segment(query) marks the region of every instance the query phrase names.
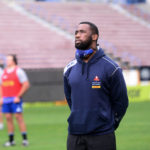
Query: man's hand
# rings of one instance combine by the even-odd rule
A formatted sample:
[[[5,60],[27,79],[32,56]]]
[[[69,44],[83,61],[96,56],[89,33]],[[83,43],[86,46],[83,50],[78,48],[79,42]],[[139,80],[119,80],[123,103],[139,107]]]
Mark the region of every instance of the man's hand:
[[[20,102],[20,98],[19,97],[15,97],[14,102],[15,103],[19,103]]]
[[[2,106],[3,102],[3,98],[0,98],[0,106]]]

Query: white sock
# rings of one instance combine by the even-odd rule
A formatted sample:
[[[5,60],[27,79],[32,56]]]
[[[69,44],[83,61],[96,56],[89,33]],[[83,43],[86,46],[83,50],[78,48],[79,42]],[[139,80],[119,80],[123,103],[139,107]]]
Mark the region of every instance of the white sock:
[[[4,127],[3,123],[0,123],[0,129],[1,131]]]

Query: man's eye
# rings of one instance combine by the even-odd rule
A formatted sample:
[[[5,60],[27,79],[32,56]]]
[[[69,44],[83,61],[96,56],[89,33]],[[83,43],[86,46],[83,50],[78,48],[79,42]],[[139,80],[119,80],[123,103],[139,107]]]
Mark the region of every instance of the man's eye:
[[[83,30],[79,31],[82,33],[85,33],[85,31]]]

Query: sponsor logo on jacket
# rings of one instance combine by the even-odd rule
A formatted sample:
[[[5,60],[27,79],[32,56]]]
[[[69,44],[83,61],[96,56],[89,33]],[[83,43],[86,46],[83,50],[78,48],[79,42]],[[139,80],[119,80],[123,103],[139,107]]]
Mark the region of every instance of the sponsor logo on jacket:
[[[95,76],[95,77],[92,82],[92,89],[97,89],[101,88],[101,84],[100,80],[98,76]]]

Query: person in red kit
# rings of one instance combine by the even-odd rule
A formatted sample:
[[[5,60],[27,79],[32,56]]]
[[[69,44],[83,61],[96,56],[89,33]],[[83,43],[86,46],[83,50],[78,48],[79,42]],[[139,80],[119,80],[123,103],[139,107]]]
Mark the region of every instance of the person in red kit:
[[[0,130],[3,130],[4,127],[3,122],[3,117],[2,110],[2,106],[0,104]],[[3,71],[3,70],[0,66],[0,77],[2,75]]]
[[[14,115],[16,119],[18,124],[23,138],[22,145],[24,146],[28,146],[27,134],[25,122],[24,121],[22,111],[23,113],[22,103],[23,105],[22,98],[22,97],[24,94],[28,89],[30,85],[26,74],[23,69],[19,68],[17,65],[17,59],[15,55],[8,55],[6,58],[6,67],[3,72],[0,78],[0,88],[1,92],[0,99],[0,105],[2,105],[2,111],[4,114],[5,115],[8,129],[9,141],[3,145],[7,147],[16,145],[15,144],[14,137],[14,132],[13,115]]]

